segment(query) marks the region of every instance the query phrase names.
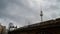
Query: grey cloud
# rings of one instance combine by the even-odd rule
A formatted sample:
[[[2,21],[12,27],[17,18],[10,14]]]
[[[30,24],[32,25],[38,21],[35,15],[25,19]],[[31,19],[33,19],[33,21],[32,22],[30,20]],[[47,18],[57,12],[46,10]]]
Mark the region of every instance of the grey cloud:
[[[7,0],[0,0],[0,9],[2,9],[6,8],[8,3],[7,4]]]
[[[24,18],[24,17],[20,17],[19,15],[20,15],[20,12],[21,12],[21,15],[28,16],[32,15],[32,11],[31,12],[28,11],[26,12],[26,10],[24,9],[20,11],[7,11],[6,9],[1,12],[1,17],[10,19],[17,22],[23,22],[25,18],[26,19],[26,17]],[[16,15],[11,15],[11,13],[10,12],[17,12]],[[7,6],[7,7],[11,7],[10,9],[7,10],[13,10],[11,9],[13,5],[11,4],[12,6]],[[21,11],[24,11],[24,12],[21,12]],[[28,15],[28,13],[31,13]],[[28,8],[28,10],[30,9]],[[13,13],[13,14],[15,14]],[[19,13],[17,14],[17,13]],[[21,23],[21,24],[23,24]],[[25,11],[24,10],[25,10]],[[24,12],[25,12],[25,13]],[[28,20],[28,19],[27,20]]]
[[[0,0],[1,1],[0,4],[1,6],[0,6],[2,10],[0,10],[0,15],[1,17],[0,18],[3,19],[5,20],[3,21],[7,21],[5,22],[9,21],[13,21],[17,23],[19,25],[25,25],[26,24],[27,26],[28,22],[32,22],[30,23],[35,22],[41,21],[40,20],[40,10],[41,12],[40,7],[40,3],[38,4],[37,0],[5,0],[7,1],[3,0],[5,1]],[[59,11],[60,7],[59,9],[60,5],[58,4],[59,3],[55,1],[57,0],[43,0],[43,5],[42,3],[43,7],[42,5],[43,9],[44,17],[43,15],[44,20],[49,20],[47,19],[55,18],[59,16],[59,14],[58,14],[60,10]],[[56,16],[55,14],[56,12]],[[2,3],[3,4],[1,4],[1,3]],[[2,6],[2,5],[3,5],[4,6]],[[46,9],[45,10],[45,8],[46,8]],[[58,11],[58,12],[57,13],[57,11]],[[9,19],[10,20],[8,20],[8,19]]]

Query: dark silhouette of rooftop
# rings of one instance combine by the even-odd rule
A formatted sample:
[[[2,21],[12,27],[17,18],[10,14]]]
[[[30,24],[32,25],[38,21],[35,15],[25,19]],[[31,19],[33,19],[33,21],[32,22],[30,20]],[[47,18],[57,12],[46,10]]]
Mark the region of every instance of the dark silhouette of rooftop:
[[[16,30],[13,31],[22,31],[35,29],[40,28],[40,29],[52,27],[56,27],[60,26],[60,18],[58,18],[54,20],[50,20],[38,23],[29,25],[27,26],[21,27]]]

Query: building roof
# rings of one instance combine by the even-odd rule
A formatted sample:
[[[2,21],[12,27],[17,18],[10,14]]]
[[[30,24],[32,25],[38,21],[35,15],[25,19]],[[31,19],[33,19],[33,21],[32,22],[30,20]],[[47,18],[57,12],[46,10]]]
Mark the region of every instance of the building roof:
[[[29,30],[38,29],[39,28],[40,29],[52,27],[60,26],[60,18],[58,18],[54,20],[50,20],[38,23],[26,26],[18,28],[17,30],[13,30],[16,31],[25,31]]]

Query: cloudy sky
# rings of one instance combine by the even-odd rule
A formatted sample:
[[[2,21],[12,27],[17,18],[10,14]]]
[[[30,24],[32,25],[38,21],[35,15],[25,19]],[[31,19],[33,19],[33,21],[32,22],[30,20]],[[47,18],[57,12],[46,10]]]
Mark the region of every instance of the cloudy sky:
[[[43,15],[43,20],[46,21],[51,19],[58,18],[60,17],[60,0],[0,0],[0,23],[4,24],[3,25],[8,27],[8,24],[11,22],[20,27],[28,24],[32,24],[40,22],[40,12],[42,7]]]

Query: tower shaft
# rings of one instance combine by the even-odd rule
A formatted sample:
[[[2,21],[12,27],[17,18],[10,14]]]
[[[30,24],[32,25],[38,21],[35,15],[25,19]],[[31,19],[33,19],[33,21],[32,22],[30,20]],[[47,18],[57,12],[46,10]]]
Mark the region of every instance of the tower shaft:
[[[43,12],[41,10],[41,15],[40,13],[41,19],[41,23],[43,20]]]

